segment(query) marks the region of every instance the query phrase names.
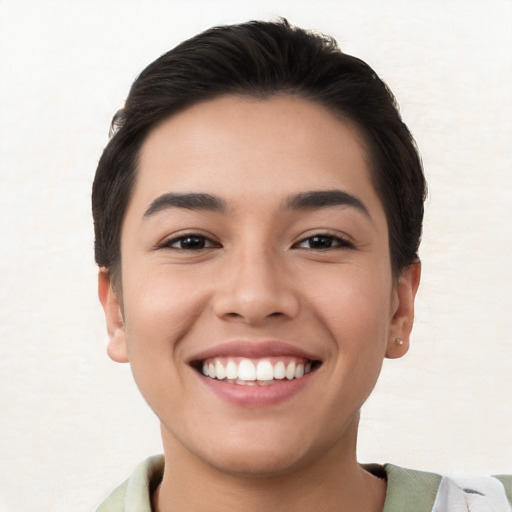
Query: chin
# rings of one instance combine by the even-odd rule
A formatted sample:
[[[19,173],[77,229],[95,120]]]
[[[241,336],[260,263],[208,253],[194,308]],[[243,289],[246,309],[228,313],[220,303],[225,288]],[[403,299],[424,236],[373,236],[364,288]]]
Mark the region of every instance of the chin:
[[[224,473],[234,476],[242,476],[264,478],[283,476],[292,473],[305,467],[321,456],[322,447],[316,446],[309,446],[302,436],[302,441],[293,435],[282,436],[279,431],[270,436],[265,436],[260,432],[251,436],[228,436],[223,439],[218,437],[213,445],[208,443],[208,448],[200,453],[196,450],[196,455],[212,467]]]
[[[233,454],[226,454],[222,457],[216,457],[211,460],[211,464],[214,468],[223,473],[239,477],[262,478],[269,478],[283,476],[295,472],[308,464],[301,456],[278,453],[274,450],[260,450],[254,451],[243,450]]]

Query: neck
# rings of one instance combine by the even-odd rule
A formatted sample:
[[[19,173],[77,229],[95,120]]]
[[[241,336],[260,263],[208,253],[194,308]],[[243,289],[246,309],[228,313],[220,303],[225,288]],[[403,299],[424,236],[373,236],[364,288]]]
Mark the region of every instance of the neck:
[[[213,467],[191,454],[180,444],[163,431],[164,447],[166,465],[163,479],[153,496],[153,511],[158,512],[169,512],[176,509],[185,512],[204,510],[211,512],[223,512],[242,509],[246,512],[259,512],[263,510],[278,510],[282,512],[304,512],[318,509],[336,512],[352,511],[381,512],[383,507],[387,483],[362,469],[357,462],[355,452],[357,421],[355,428],[351,427],[333,448],[314,461],[278,474],[255,475],[235,474]]]

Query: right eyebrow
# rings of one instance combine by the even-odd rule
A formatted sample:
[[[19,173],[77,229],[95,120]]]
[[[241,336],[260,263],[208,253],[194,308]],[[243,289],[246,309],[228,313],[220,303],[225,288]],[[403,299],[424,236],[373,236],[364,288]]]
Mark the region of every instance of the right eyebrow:
[[[143,217],[146,218],[154,215],[164,210],[172,208],[181,208],[193,210],[203,210],[215,212],[225,212],[227,209],[227,205],[224,200],[217,196],[204,193],[167,193],[158,197],[153,201],[145,212]]]
[[[339,206],[345,206],[354,208],[362,213],[371,220],[370,212],[361,199],[345,191],[337,189],[323,190],[304,192],[290,196],[286,203],[286,208],[294,210],[307,210],[325,208]]]

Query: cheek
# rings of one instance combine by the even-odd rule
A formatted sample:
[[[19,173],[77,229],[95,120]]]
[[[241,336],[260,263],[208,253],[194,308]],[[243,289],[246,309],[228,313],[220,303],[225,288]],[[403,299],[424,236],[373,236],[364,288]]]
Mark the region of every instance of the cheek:
[[[171,410],[176,410],[187,406],[184,395],[180,392],[184,375],[185,367],[180,364],[182,341],[193,328],[195,322],[204,307],[202,297],[190,291],[184,293],[186,284],[174,279],[172,285],[160,274],[157,278],[139,275],[137,280],[133,279],[126,283],[125,326],[129,360],[134,379],[142,395],[158,417],[162,419]],[[143,281],[143,286],[139,285]]]
[[[328,272],[323,275],[317,273],[311,282],[307,283],[311,304],[316,305],[316,310],[323,318],[326,324],[330,326],[337,334],[359,333],[362,335],[366,332],[369,337],[372,330],[381,334],[388,328],[391,317],[391,273],[381,269],[382,265],[377,263],[372,266],[354,266]]]
[[[334,353],[333,363],[337,369],[333,373],[338,381],[334,384],[339,389],[346,388],[347,380],[351,382],[351,393],[359,392],[366,397],[372,389],[379,374],[387,346],[391,316],[391,278],[383,278],[379,272],[355,271],[346,273],[337,280],[331,275],[330,283],[323,293],[318,293],[316,299],[316,312],[322,324],[328,329]]]
[[[187,335],[196,323],[198,318],[207,306],[208,291],[204,287],[194,286],[193,282],[185,276],[173,275],[172,280],[169,271],[149,272],[145,275],[141,273],[127,280],[124,296],[125,327],[130,361],[135,373],[139,367],[164,364],[164,361],[172,362],[176,360],[179,354],[181,340]]]

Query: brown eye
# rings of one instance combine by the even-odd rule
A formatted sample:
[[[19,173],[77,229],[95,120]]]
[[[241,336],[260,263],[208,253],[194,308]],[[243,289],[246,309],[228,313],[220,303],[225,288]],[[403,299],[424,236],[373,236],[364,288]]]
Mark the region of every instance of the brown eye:
[[[327,235],[314,235],[316,236],[309,237],[299,242],[297,245],[298,248],[307,249],[320,250],[324,250],[340,248],[350,248],[354,246],[351,243],[339,237]]]
[[[171,240],[165,243],[164,247],[181,250],[192,251],[197,251],[203,249],[218,246],[213,242],[204,236],[198,235],[185,235]]]

